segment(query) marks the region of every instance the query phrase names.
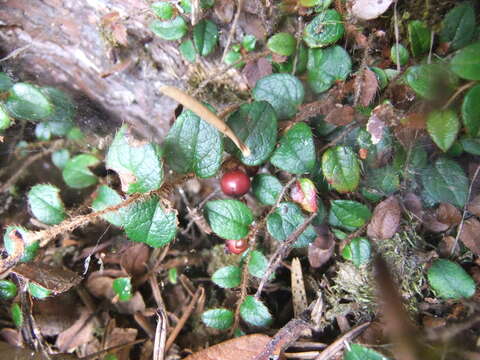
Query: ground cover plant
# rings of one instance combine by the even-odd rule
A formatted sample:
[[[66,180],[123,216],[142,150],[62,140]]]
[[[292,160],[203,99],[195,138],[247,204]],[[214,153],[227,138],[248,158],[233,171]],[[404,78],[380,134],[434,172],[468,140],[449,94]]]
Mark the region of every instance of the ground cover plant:
[[[0,287],[2,352],[13,358],[34,352],[31,358],[172,359],[269,359],[276,358],[321,359],[474,359],[478,356],[480,253],[480,26],[478,3],[441,1],[421,4],[364,1],[290,0],[254,6],[265,20],[267,37],[236,31],[245,2],[181,0],[148,3],[152,41],[175,43],[179,62],[189,63],[193,70],[185,88],[162,83],[157,90],[178,103],[168,134],[160,141],[140,138],[128,122],[111,133],[101,137],[77,125],[82,109],[65,90],[20,79],[6,67],[0,74],[0,128],[3,153],[0,190],[3,237]],[[210,61],[217,72],[202,79],[199,68]],[[104,35],[111,46],[122,46],[118,32]],[[232,19],[230,31],[220,29],[222,15]],[[218,78],[226,73],[239,83],[225,85]]]

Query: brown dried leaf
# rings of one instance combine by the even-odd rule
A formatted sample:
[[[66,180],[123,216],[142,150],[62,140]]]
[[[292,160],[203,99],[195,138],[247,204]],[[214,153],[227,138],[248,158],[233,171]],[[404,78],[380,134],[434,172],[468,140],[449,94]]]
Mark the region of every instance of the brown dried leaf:
[[[79,315],[78,310],[78,299],[73,292],[69,292],[53,297],[49,297],[43,300],[34,300],[33,305],[33,313],[34,317],[42,335],[47,336],[54,336],[72,326]]]
[[[360,28],[350,23],[346,23],[345,25],[346,35],[348,39],[353,39],[358,47],[362,49],[364,49],[368,47],[368,38],[362,33]]]
[[[150,248],[146,245],[142,243],[135,243],[130,246],[123,252],[121,257],[120,264],[130,276],[139,276],[144,274],[147,270],[146,266],[150,253]]]
[[[262,334],[253,334],[235,338],[224,342],[223,342],[200,351],[185,358],[184,360],[239,360],[237,359],[246,360],[254,360],[263,350],[270,340],[270,337]]]
[[[108,348],[132,342],[136,339],[138,330],[133,328],[120,328],[116,327],[107,335],[106,340],[105,347]],[[129,360],[129,353],[132,347],[131,345],[127,347],[123,347],[121,350],[113,351],[117,356],[119,360]]]
[[[420,197],[413,193],[407,193],[403,199],[403,203],[404,207],[419,219],[423,219],[423,205],[421,200]]]
[[[367,130],[370,134],[372,143],[375,144],[379,143],[383,137],[384,131],[386,124],[384,113],[388,108],[383,105],[378,105],[372,112],[368,121],[367,126]]]
[[[221,22],[226,24],[231,22],[233,17],[235,5],[231,0],[217,0],[216,2],[215,0],[214,12]]]
[[[93,317],[91,317],[91,312],[84,308],[80,310],[81,314],[79,318],[78,318],[72,326],[59,334],[56,341],[56,347],[62,352],[67,352],[87,343],[93,338],[94,329],[93,322]]]
[[[415,129],[419,130],[426,129],[426,115],[421,113],[411,113],[401,120],[402,126],[404,126],[408,128]]]
[[[449,227],[457,225],[461,222],[462,216],[462,215],[459,209],[452,205],[447,203],[441,203],[437,209],[436,212],[436,216],[438,221],[445,224],[449,225]]]
[[[353,122],[355,115],[355,109],[352,107],[347,105],[343,106],[344,105],[340,105],[328,113],[324,120],[329,123],[339,126],[343,126]]]
[[[135,313],[140,311],[141,312],[145,311],[146,307],[145,303],[141,294],[138,290],[133,295],[131,299],[125,302],[119,302],[115,303],[115,306],[119,313],[124,314],[130,315],[135,314]]]
[[[375,97],[378,87],[378,81],[376,76],[374,72],[367,67],[365,67],[361,75],[360,79],[360,93],[359,102],[364,106],[368,106],[372,102]]]
[[[127,29],[124,24],[120,23],[117,23],[112,26],[112,37],[115,42],[124,46],[128,46],[128,40]]]
[[[452,255],[452,251],[456,241],[454,237],[450,236],[444,236],[440,242],[437,247],[438,254],[442,257],[448,258]],[[458,246],[456,246],[455,250],[453,253],[454,255],[458,255],[460,250]]]
[[[391,196],[380,203],[375,207],[372,218],[367,228],[367,235],[372,238],[377,239],[390,239],[397,231],[400,223],[401,213],[401,209],[399,203],[395,196]]]
[[[68,269],[61,267],[56,267],[41,263],[25,263],[16,266],[12,271],[14,273],[51,291],[54,295],[68,291],[72,287],[78,285],[82,279],[78,274]]]
[[[106,276],[93,276],[95,277],[90,276],[86,283],[86,287],[92,295],[99,298],[104,297],[112,300],[115,295],[113,289],[113,283],[114,279],[110,277]]]
[[[468,211],[476,216],[480,216],[480,195],[477,195],[472,199],[468,205]]]
[[[308,246],[308,258],[310,265],[314,268],[318,268],[320,267],[329,261],[333,254],[335,243],[333,235],[329,230],[326,225],[315,227],[318,235],[314,242]]]
[[[434,232],[442,232],[446,231],[450,227],[449,225],[439,221],[438,220],[436,216],[432,214],[425,214],[423,220],[423,224],[427,230]]]
[[[306,309],[308,305],[306,295],[305,287],[301,265],[300,260],[296,257],[292,259],[291,268],[291,279],[292,299],[294,311],[294,316],[297,317]]]
[[[4,339],[6,342],[12,346],[19,347],[21,346],[23,342],[21,332],[17,329],[8,328],[4,328],[0,330],[0,337]]]
[[[272,73],[272,65],[266,58],[261,58],[256,60],[248,62],[242,70],[242,74],[245,78],[250,88],[254,88],[258,80]]]
[[[470,218],[464,222],[464,226],[460,235],[460,239],[468,249],[469,248],[475,255],[480,256],[480,222],[474,218]]]

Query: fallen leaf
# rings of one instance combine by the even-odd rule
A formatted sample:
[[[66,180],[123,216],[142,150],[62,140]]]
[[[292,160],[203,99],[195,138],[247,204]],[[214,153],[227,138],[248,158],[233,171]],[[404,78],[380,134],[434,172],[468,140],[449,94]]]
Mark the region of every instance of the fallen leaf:
[[[387,104],[383,104],[378,106],[374,108],[369,118],[367,125],[367,130],[370,134],[372,143],[375,144],[379,143],[383,139],[384,129],[386,126],[386,118],[390,112],[390,108]]]
[[[108,348],[132,342],[136,339],[139,330],[132,328],[121,328],[115,327],[111,332],[107,334],[106,338],[105,347]],[[127,360],[130,358],[129,355],[132,345],[127,347],[122,347],[122,349],[111,352],[116,354],[119,360]]]
[[[380,203],[375,207],[372,218],[367,228],[367,235],[372,238],[377,239],[390,239],[397,231],[400,223],[401,213],[401,209],[398,201],[395,196],[391,196]]]
[[[462,231],[460,235],[460,239],[468,249],[470,249],[475,255],[480,256],[480,222],[474,218],[470,218],[464,222]]]
[[[421,113],[412,113],[410,114],[409,114],[403,119],[401,121],[402,126],[404,126],[408,128],[420,130],[426,129],[426,115]]]
[[[368,38],[362,33],[361,28],[357,26],[350,23],[346,23],[345,25],[346,37],[349,39],[353,39],[358,47],[362,49],[364,49],[368,47]]]
[[[451,256],[452,254],[452,251],[456,241],[454,237],[450,236],[444,236],[439,243],[437,247],[437,251],[440,256],[443,257],[447,258]],[[458,255],[460,250],[458,246],[456,246],[455,250],[453,253],[453,255]]]
[[[441,203],[436,211],[436,217],[439,222],[446,224],[450,227],[457,225],[461,222],[462,215],[459,209],[452,205],[447,203]]]
[[[362,20],[369,20],[374,19],[378,17],[386,11],[393,1],[394,0],[354,0],[352,8],[352,14],[356,17]]]
[[[233,17],[235,6],[234,7],[235,3],[230,0],[217,0],[216,2],[215,0],[214,12],[221,22],[226,24],[231,22]]]
[[[262,352],[264,348],[270,341],[270,337],[262,334],[253,334],[235,338],[210,347],[200,351],[185,358],[184,360],[253,360]]]
[[[124,24],[120,23],[117,23],[112,26],[112,37],[116,43],[120,44],[124,46],[128,46],[128,39],[127,30]]]
[[[329,261],[333,254],[334,249],[335,245],[335,241],[333,235],[329,230],[327,226],[323,225],[315,228],[318,236],[316,238],[314,242],[309,245],[308,250],[308,258],[310,266],[317,269]]]
[[[59,334],[56,341],[56,347],[62,352],[68,352],[75,349],[79,346],[83,345],[89,342],[93,337],[94,329],[93,322],[93,318],[90,311],[83,307],[80,311],[80,316],[75,322],[72,326],[67,329]]]
[[[79,315],[78,310],[78,299],[73,292],[69,292],[53,297],[49,297],[43,300],[33,300],[33,313],[34,317],[42,335],[47,336],[54,336],[72,326]]]
[[[367,67],[365,67],[361,74],[359,78],[360,93],[359,102],[364,106],[368,106],[372,102],[375,97],[376,93],[378,89],[378,81],[376,76],[374,72]]]
[[[355,115],[355,110],[353,107],[346,105],[340,105],[328,113],[324,120],[326,122],[339,126],[343,126],[353,122]]]
[[[23,342],[22,337],[18,329],[8,328],[4,328],[0,330],[0,337],[4,339],[6,342],[12,346],[19,347],[21,346]]]
[[[468,208],[467,208],[469,212],[476,216],[480,216],[480,195],[477,195],[472,199],[468,205]]]
[[[440,232],[444,232],[449,229],[449,225],[439,221],[438,220],[435,214],[425,214],[423,218],[423,223],[424,227],[430,231],[439,233]]]
[[[130,243],[131,245],[124,250],[121,257],[120,264],[124,269],[130,276],[139,276],[144,274],[147,270],[146,265],[150,254],[149,247],[142,243]]]
[[[123,314],[132,315],[139,311],[141,312],[145,311],[146,307],[145,303],[141,294],[138,290],[133,295],[131,299],[127,301],[120,301],[115,303],[115,307],[118,311],[119,313]]]
[[[2,359],[23,360],[43,360],[46,358],[43,352],[40,351],[36,352],[30,349],[26,349],[18,347],[16,347],[4,342],[0,342],[0,354],[2,355]],[[56,354],[54,355],[50,355],[51,360],[78,360],[78,357],[72,354]]]
[[[423,205],[421,200],[420,197],[413,193],[408,193],[404,196],[403,203],[404,207],[419,219],[423,219]]]
[[[256,60],[248,62],[242,70],[242,74],[245,78],[250,88],[254,88],[258,80],[272,73],[272,65],[266,58],[261,58]]]

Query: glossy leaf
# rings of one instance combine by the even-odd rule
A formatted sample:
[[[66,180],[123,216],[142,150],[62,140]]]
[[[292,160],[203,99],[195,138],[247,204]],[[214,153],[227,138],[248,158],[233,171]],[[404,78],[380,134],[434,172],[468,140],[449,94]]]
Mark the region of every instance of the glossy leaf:
[[[223,288],[234,288],[239,286],[241,282],[241,271],[240,267],[231,265],[230,266],[226,266],[219,269],[213,273],[211,278],[214,283],[219,286]]]
[[[174,7],[171,3],[164,1],[160,1],[153,3],[150,5],[152,10],[156,16],[163,20],[169,20],[173,17],[174,13]]]
[[[294,125],[281,137],[279,147],[275,150],[270,160],[271,163],[278,168],[293,174],[303,174],[312,172],[315,166],[316,161],[316,157],[312,131],[308,125],[302,122]]]
[[[418,57],[429,51],[431,42],[431,31],[423,21],[418,20],[414,20],[409,22],[407,28],[408,32],[408,36],[411,50],[414,57]]]
[[[466,0],[449,11],[442,22],[442,29],[440,32],[440,38],[442,42],[450,42],[452,49],[457,50],[469,44],[472,40],[475,27],[475,11],[471,3]]]
[[[474,295],[476,286],[474,281],[470,275],[458,264],[449,260],[443,259],[439,259],[434,261],[427,274],[429,283],[438,296],[444,299],[453,299],[468,298]]]
[[[401,66],[402,66],[406,65],[409,59],[409,54],[407,49],[401,44],[396,44],[391,47],[390,56],[390,58],[394,64],[397,64],[397,60]]]
[[[80,154],[68,160],[62,172],[63,179],[67,185],[73,188],[79,189],[88,187],[97,183],[97,178],[91,171],[89,167],[98,165],[101,161],[94,156],[89,154]]]
[[[233,131],[249,148],[252,153],[248,156],[244,156],[238,148],[229,138],[225,146],[227,151],[234,154],[245,164],[250,166],[254,166],[262,164],[269,158],[276,144],[277,136],[277,117],[275,112],[271,105],[265,101],[256,101],[241,105],[240,108],[229,117],[227,123]],[[221,152],[220,157],[219,162],[221,159]]]
[[[351,59],[348,53],[340,46],[332,46],[325,49],[310,49],[309,51],[307,67],[307,79],[310,86],[315,93],[319,93],[327,91],[336,81],[346,80],[351,71],[352,65]]]
[[[31,210],[34,216],[43,223],[49,225],[54,225],[60,223],[65,219],[66,215],[64,206],[59,194],[60,190],[55,186],[47,184],[39,184],[32,187],[28,194],[28,202]]]
[[[63,170],[66,164],[70,158],[70,153],[68,149],[61,149],[52,153],[51,158],[52,162],[55,166],[61,170]]]
[[[331,203],[331,208],[329,214],[329,224],[336,227],[340,227],[348,231],[352,231],[362,226],[371,218],[372,214],[370,210],[364,205],[358,202],[350,200],[332,200]]]
[[[274,205],[276,202],[281,192],[283,187],[279,180],[276,177],[269,174],[259,174],[254,177],[252,183],[252,191],[255,197],[264,205]]]
[[[433,200],[435,203],[444,202],[449,203],[462,209],[467,199],[469,185],[469,181],[460,165],[451,159],[441,157],[433,164],[423,172],[421,177],[424,189],[429,198]]]
[[[304,97],[304,89],[302,84],[299,79],[292,75],[288,74],[272,74],[257,81],[255,88],[253,90],[253,98],[258,101],[264,100],[270,103],[275,110],[279,119],[282,120],[290,118],[296,114],[298,107],[302,104]]]
[[[182,42],[179,47],[179,50],[183,57],[188,61],[193,63],[196,59],[196,51],[193,42],[189,39]]]
[[[373,350],[358,344],[351,344],[344,354],[343,360],[390,360],[379,353]]]
[[[249,324],[254,326],[261,327],[265,327],[271,324],[272,320],[271,314],[268,309],[260,300],[256,300],[253,296],[247,296],[243,302],[240,307],[240,315],[243,320]]]
[[[309,23],[305,26],[303,38],[307,45],[312,48],[319,47],[324,47],[336,42],[343,37],[345,30],[341,15],[335,10],[330,9],[321,12]]]
[[[5,249],[9,255],[13,255],[16,251],[16,244],[14,240],[10,236],[12,231],[16,230],[22,238],[24,243],[24,250],[23,255],[20,260],[20,262],[28,262],[34,259],[38,251],[39,245],[39,241],[29,241],[28,231],[26,229],[19,226],[9,225],[5,230],[3,240],[4,245]]]
[[[216,200],[207,202],[205,207],[206,217],[213,231],[219,236],[224,239],[237,240],[243,238],[248,234],[249,228],[254,219],[252,212],[245,204],[237,200],[228,199],[226,200]]]
[[[463,123],[468,134],[472,136],[478,135],[480,128],[480,85],[477,85],[468,90],[464,97],[461,109]]]
[[[281,202],[278,207],[267,219],[267,229],[271,236],[277,240],[282,242],[287,240],[288,236],[294,232],[297,228],[303,224],[306,218],[299,207],[295,204],[290,202]],[[296,247],[305,247],[312,243],[316,237],[316,233],[310,224],[300,236],[299,236],[294,245]]]
[[[52,113],[45,119],[45,123],[51,134],[59,136],[65,136],[73,127],[73,120],[76,112],[74,104],[70,97],[63,92],[53,87],[45,87],[40,90],[49,100],[52,105]]]
[[[295,53],[296,47],[296,41],[295,37],[291,34],[286,32],[280,32],[282,33],[277,33],[271,37],[269,39],[267,43],[267,47],[274,53],[285,56],[289,56]]]
[[[195,114],[189,110],[185,109],[175,122],[168,134],[164,144],[165,157],[170,168],[176,172],[181,173],[195,172],[196,175],[203,178],[214,176],[218,171],[221,164],[223,149],[223,142],[222,137],[218,130]]]
[[[13,322],[17,328],[21,328],[23,324],[23,313],[19,304],[17,303],[13,303],[10,308],[10,312],[12,317]]]
[[[97,190],[95,199],[92,203],[92,207],[94,211],[99,211],[104,209],[118,204],[122,202],[122,198],[116,191],[109,187],[105,185],[101,185]],[[124,209],[120,209],[119,211],[114,211],[105,214],[101,217],[113,225],[121,227],[124,224],[123,215],[125,211]]]
[[[456,114],[453,110],[446,110],[442,111],[435,111],[429,114],[427,121],[427,130],[432,139],[435,143],[441,150],[445,152],[452,146],[456,139],[460,128],[460,123],[458,118]]]
[[[464,151],[474,155],[480,155],[480,139],[478,138],[471,139],[469,138],[463,138],[465,139],[461,139],[460,143],[463,150]]]
[[[121,301],[129,301],[132,297],[132,288],[131,279],[128,277],[122,277],[120,278],[116,278],[113,282],[113,290],[116,295],[118,295],[118,299]]]
[[[8,91],[14,84],[8,75],[3,72],[0,72],[0,91]]]
[[[323,173],[330,185],[337,191],[343,193],[354,191],[358,186],[360,179],[360,169],[359,162],[354,152],[349,147],[343,146],[336,146],[326,150],[322,157],[322,167]]]
[[[162,185],[164,176],[160,147],[156,144],[137,141],[131,137],[126,126],[122,126],[116,135],[108,151],[106,158],[106,166],[118,174],[122,183],[122,190],[130,194],[137,192],[144,193],[157,189]]]
[[[249,273],[253,276],[261,279],[263,277],[268,266],[268,262],[267,258],[263,255],[263,253],[257,250],[253,250],[251,254],[250,260],[248,264],[248,269]]]
[[[466,47],[461,49],[454,57],[451,61],[451,68],[454,73],[460,77],[464,79],[471,80],[480,80],[480,42],[477,42]]]
[[[425,64],[421,65],[408,67],[405,73],[404,78],[408,86],[409,86],[420,96],[427,99],[434,99],[443,94],[451,92],[458,82],[458,79],[449,69],[442,65],[438,64]]]
[[[202,320],[205,325],[217,329],[222,330],[226,330],[230,328],[233,324],[234,320],[234,315],[232,311],[227,309],[217,308],[219,309],[213,309],[205,311],[202,315]]]
[[[219,36],[218,31],[216,24],[209,20],[203,19],[196,24],[193,29],[193,42],[198,53],[202,56],[206,56],[210,54],[214,49],[218,41]]]
[[[7,300],[14,298],[17,294],[17,286],[12,281],[8,280],[0,280],[0,299]]]
[[[52,295],[52,291],[48,289],[44,288],[44,287],[32,282],[31,281],[28,285],[28,290],[30,294],[34,297],[38,299],[44,299],[51,295]]]
[[[53,107],[49,100],[36,86],[26,83],[17,83],[11,87],[9,91],[9,95],[5,103],[6,108],[11,115],[16,118],[35,121],[42,120],[51,115],[53,111]]]
[[[3,104],[0,104],[0,131],[4,130],[10,127],[12,123],[12,122],[8,113],[6,109]]]
[[[188,29],[187,22],[180,16],[178,16],[173,19],[166,21],[155,20],[150,23],[149,27],[156,35],[165,40],[178,40],[182,38],[186,33]]]
[[[249,35],[245,35],[242,40],[242,45],[244,49],[248,52],[252,51],[255,49],[257,38],[253,35],[247,34]]]

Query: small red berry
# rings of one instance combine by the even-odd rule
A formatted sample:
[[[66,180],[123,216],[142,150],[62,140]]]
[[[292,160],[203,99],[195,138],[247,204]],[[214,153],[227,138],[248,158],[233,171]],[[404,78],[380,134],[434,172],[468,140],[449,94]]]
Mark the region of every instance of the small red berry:
[[[241,196],[245,194],[249,191],[250,187],[250,180],[248,176],[244,172],[240,170],[236,170],[225,173],[222,177],[220,182],[221,188],[224,194],[232,196]]]
[[[238,240],[227,240],[225,241],[226,247],[230,252],[237,255],[243,253],[248,247],[248,243],[245,239],[242,239]]]

